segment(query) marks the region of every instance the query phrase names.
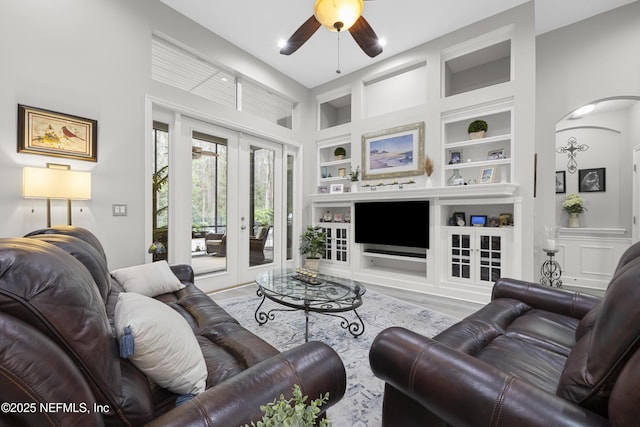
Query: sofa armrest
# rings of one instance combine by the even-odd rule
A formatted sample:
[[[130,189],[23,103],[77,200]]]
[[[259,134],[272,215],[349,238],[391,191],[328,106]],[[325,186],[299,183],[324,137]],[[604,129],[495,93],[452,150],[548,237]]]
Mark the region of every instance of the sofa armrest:
[[[344,366],[340,358],[332,348],[322,342],[309,342],[279,354],[261,362],[216,386],[209,388],[203,393],[149,423],[150,427],[238,426],[260,420],[263,415],[260,406],[273,401],[282,394],[290,398],[294,384],[299,384],[303,394],[311,400],[315,399],[329,392],[329,401],[323,406],[323,413],[343,397],[346,389],[346,374]]]
[[[536,308],[580,319],[602,300],[597,297],[576,292],[571,292],[555,288],[546,287],[536,283],[507,278],[501,278],[494,285],[491,299],[506,298],[516,299]]]
[[[178,264],[172,265],[170,267],[172,271],[178,278],[181,282],[185,282],[194,283],[194,274],[193,270],[191,266],[187,264]]]
[[[382,331],[375,339],[370,350],[370,363],[374,374],[447,423],[454,426],[549,426],[553,425],[608,426],[607,420],[592,412],[523,381],[469,355],[455,351],[443,344],[400,327],[394,327]]]

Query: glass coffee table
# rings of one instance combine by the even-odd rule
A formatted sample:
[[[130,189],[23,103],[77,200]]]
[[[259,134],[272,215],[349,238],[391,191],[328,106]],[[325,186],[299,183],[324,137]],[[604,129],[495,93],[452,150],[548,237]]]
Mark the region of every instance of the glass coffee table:
[[[362,297],[366,290],[365,286],[354,280],[322,274],[318,274],[314,277],[310,277],[292,269],[278,269],[259,273],[256,277],[256,282],[259,288],[257,294],[262,300],[256,310],[255,318],[259,325],[264,325],[267,321],[275,319],[275,311],[305,311],[305,342],[308,341],[309,313],[312,312],[335,317],[342,319],[340,326],[347,330],[356,338],[364,333],[364,324],[356,310],[363,303]],[[266,298],[286,308],[276,308],[265,311],[261,311]],[[353,311],[357,320],[350,321],[340,313]]]

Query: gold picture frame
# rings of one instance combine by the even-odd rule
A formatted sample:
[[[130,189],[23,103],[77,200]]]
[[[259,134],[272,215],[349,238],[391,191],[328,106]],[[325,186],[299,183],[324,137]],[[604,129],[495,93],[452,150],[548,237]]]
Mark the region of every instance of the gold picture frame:
[[[85,118],[18,104],[18,134],[17,149],[18,153],[26,153],[97,162],[97,120]]]
[[[424,173],[424,136],[425,130],[424,121],[381,131],[362,135],[362,180],[422,175]]]

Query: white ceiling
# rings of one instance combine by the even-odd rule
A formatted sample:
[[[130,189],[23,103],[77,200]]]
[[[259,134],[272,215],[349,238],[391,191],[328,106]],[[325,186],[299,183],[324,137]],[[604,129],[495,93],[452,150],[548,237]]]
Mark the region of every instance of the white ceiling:
[[[307,87],[312,88],[338,77],[338,43],[337,34],[321,28],[296,52],[289,56],[279,54],[278,40],[285,40],[307,19],[313,14],[314,0],[241,0],[227,1],[197,0],[160,0],[164,3]],[[384,38],[387,43],[383,53],[372,59],[362,52],[349,33],[343,33],[340,37],[340,69],[344,75],[385,59],[477,21],[522,4],[528,0],[430,0],[374,0],[365,2],[363,15],[374,29],[379,38]],[[540,34],[584,19],[637,0],[535,0],[536,34]]]

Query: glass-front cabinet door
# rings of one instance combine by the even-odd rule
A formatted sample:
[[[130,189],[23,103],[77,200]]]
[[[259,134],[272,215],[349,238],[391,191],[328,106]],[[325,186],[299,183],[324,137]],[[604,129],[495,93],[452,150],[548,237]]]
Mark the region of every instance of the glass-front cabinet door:
[[[507,240],[506,235],[508,231],[496,228],[481,227],[476,230],[471,227],[447,227],[447,276],[449,280],[471,283],[486,283],[491,285],[505,273],[506,260],[507,254],[505,244]]]

